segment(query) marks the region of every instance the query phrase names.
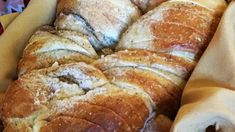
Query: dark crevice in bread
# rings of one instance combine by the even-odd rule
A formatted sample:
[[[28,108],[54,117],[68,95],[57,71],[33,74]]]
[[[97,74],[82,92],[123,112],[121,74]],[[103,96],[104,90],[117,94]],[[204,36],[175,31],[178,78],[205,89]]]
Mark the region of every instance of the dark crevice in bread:
[[[59,15],[59,17],[65,17],[69,15],[71,15],[75,18],[78,23],[80,23],[79,32],[85,35],[90,36],[88,38],[93,47],[96,49],[96,48],[101,49],[99,40],[97,38],[95,34],[94,35],[94,30],[85,19],[84,19],[78,15],[73,13],[68,13],[64,14],[62,11]],[[59,25],[57,21],[59,21],[59,20],[58,18],[55,22],[55,25]],[[70,30],[75,30],[75,29],[67,28],[63,28],[63,29]],[[59,29],[61,28],[57,27],[55,28],[59,28]],[[76,31],[77,30],[78,30],[77,28]]]
[[[101,36],[97,36],[95,32],[94,28],[92,28],[92,26],[88,23],[86,19],[79,14],[80,15],[76,14],[72,14],[76,16],[77,20],[82,22],[87,26],[85,26],[88,32],[92,34],[94,35],[92,36],[94,36],[96,40],[98,40],[101,45],[103,45],[102,49],[106,47],[107,48],[111,48],[110,45],[111,44],[116,43],[117,45],[117,41],[116,41],[113,39],[109,37],[108,37],[101,33]],[[115,44],[113,48],[117,46]]]
[[[88,23],[86,19],[79,14],[77,14],[70,12],[64,12],[61,14],[59,15],[66,15],[64,16],[72,15],[75,19],[76,17],[77,22],[80,23],[80,28],[84,29],[83,30],[79,30],[79,32],[85,35],[89,36],[89,40],[93,47],[99,51],[100,50],[106,47],[111,48],[110,45],[116,43],[117,45],[117,41],[116,41],[113,39],[107,36],[106,36],[100,32],[98,33],[96,33],[93,27]],[[99,35],[99,36],[96,35],[100,34]],[[113,49],[115,46],[114,44],[114,46]],[[57,23],[56,21],[55,23]]]
[[[69,84],[77,84],[75,80],[73,78],[66,76],[59,76],[58,78],[61,82],[65,82]]]

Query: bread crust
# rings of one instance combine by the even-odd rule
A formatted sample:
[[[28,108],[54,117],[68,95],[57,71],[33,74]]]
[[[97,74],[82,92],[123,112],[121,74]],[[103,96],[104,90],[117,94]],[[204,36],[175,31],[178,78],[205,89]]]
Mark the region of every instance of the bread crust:
[[[98,125],[83,119],[73,118],[75,117],[73,117],[60,116],[50,121],[49,122],[47,125],[43,126],[40,130],[42,132],[49,132],[47,131],[54,132],[73,132],[71,131],[82,132],[86,131],[89,132],[105,132],[105,130],[103,128]]]
[[[192,70],[195,65],[195,63],[184,59],[179,57],[177,57],[163,53],[144,50],[127,50],[125,51],[120,51],[116,53],[102,58],[94,62],[93,65],[100,69],[104,71],[113,67],[147,67],[164,71],[174,74],[185,79],[189,78],[188,77],[187,75],[192,72]]]
[[[20,61],[18,68],[19,70],[19,74],[22,75],[30,71],[40,69],[47,68],[51,66],[56,63],[59,65],[62,64],[70,63],[75,62],[81,62],[92,63],[96,58],[97,60],[98,56],[96,52],[90,43],[87,37],[76,32],[63,30],[58,30],[58,31],[51,27],[46,26],[41,28],[31,37],[31,38],[28,45],[27,46],[24,51],[23,57]]]
[[[169,1],[167,0],[131,0],[134,4],[140,8],[143,13],[145,13],[153,9],[162,3],[166,1]]]
[[[147,98],[140,93],[130,90],[126,90],[109,84],[103,73],[94,67],[83,63],[73,63],[52,67],[45,69],[32,71],[22,76],[10,86],[6,94],[6,97],[3,103],[3,110],[2,110],[4,122],[7,131],[16,130],[29,131],[33,130],[44,131],[57,131],[62,128],[68,131],[75,130],[78,126],[80,131],[88,130],[109,131],[138,131],[142,129],[145,122],[153,111],[154,108]],[[91,82],[87,81],[90,79]]]
[[[140,10],[128,0],[59,0],[57,11],[57,19],[55,23],[56,28],[46,26],[39,29],[31,38],[25,50],[21,61],[19,65],[19,79],[10,85],[3,102],[2,115],[6,132],[22,131],[23,132],[40,131],[45,132],[72,131],[111,132],[115,131],[119,132],[158,131],[169,131],[172,122],[179,107],[181,95],[186,82],[200,57],[212,37],[217,26],[224,7],[222,0],[210,0],[206,1],[200,0],[172,0],[164,3],[159,6],[145,15],[130,27],[123,36],[117,47],[117,52],[111,55],[103,56],[98,60],[94,62],[94,60],[99,58],[95,50],[99,50],[104,47],[112,48],[119,41],[120,35],[126,28],[140,16]],[[151,8],[163,0],[132,0],[136,5],[145,10]]]
[[[162,4],[153,10],[149,12],[137,22],[130,27],[124,34],[117,47],[117,50],[130,49],[141,49],[154,51],[165,52],[169,54],[176,55],[194,61],[198,60],[199,57],[205,49],[210,41],[215,31],[220,19],[221,14],[210,9],[202,6],[196,3],[191,1],[177,0],[173,0]]]
[[[76,30],[83,33],[88,35],[100,43],[94,47],[98,50],[105,47],[110,47],[114,48],[119,40],[121,34],[125,31],[127,27],[135,21],[140,16],[140,12],[137,7],[128,0],[101,0],[97,1],[93,0],[64,0],[59,2],[57,8],[57,19],[55,23],[55,26],[60,29],[69,29]],[[122,6],[125,5],[125,7]],[[77,25],[75,26],[72,25]]]

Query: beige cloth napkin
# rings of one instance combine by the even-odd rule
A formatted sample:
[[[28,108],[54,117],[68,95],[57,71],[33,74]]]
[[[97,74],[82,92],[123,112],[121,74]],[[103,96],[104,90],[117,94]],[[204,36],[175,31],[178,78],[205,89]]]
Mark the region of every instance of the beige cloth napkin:
[[[12,80],[16,75],[17,64],[22,54],[22,52],[28,41],[30,37],[37,28],[43,25],[52,23],[53,20],[55,15],[56,6],[57,0],[31,0],[31,1],[26,9],[17,17],[15,19],[7,28],[4,33],[0,36],[0,91],[4,91]]]
[[[205,132],[208,126],[216,126],[213,128],[220,132],[235,132],[235,66],[235,1],[232,1],[224,14],[217,31],[212,41],[207,50],[204,54],[195,70],[192,75],[187,85],[183,94],[182,101],[182,106],[179,111],[174,123],[171,131],[176,132]]]
[[[5,30],[9,24],[20,14],[18,13],[11,13],[13,14],[9,14],[2,16],[0,16],[0,22]]]

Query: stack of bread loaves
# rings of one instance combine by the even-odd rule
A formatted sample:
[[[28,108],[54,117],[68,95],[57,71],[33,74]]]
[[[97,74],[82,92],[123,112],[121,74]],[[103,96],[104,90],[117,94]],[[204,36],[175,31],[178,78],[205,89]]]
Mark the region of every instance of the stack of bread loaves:
[[[226,4],[223,0],[171,0],[163,3],[156,8],[148,12],[139,19],[141,12],[145,12],[148,8],[149,1],[141,4],[141,0],[59,0],[57,7],[57,18],[55,22],[55,28],[47,26],[41,27],[31,38],[25,50],[19,65],[19,79],[10,85],[7,91],[2,110],[3,121],[6,132],[22,131],[63,132],[80,131],[98,132],[103,131],[116,132],[159,131],[161,132],[168,131],[178,109],[183,88],[198,60],[210,41],[216,29]],[[96,52],[105,48],[116,49],[114,54],[99,57]],[[163,0],[154,0],[157,3]],[[126,29],[128,30],[120,37]]]

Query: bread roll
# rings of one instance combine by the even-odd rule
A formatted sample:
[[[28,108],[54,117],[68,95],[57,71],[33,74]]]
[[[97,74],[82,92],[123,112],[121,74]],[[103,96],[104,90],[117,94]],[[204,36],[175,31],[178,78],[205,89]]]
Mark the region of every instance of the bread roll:
[[[158,72],[163,73],[165,71],[172,75],[172,77],[175,76],[175,78],[180,77],[186,79],[188,78],[188,73],[192,72],[193,68],[196,64],[193,62],[177,57],[162,53],[158,52],[154,52],[146,50],[134,50],[130,51],[126,50],[125,51],[121,51],[117,52],[114,54],[103,57],[92,64],[102,70],[106,70],[111,68],[120,67],[132,67],[147,68],[150,70],[161,70]],[[173,82],[178,84],[180,85],[179,81],[178,81],[174,79]]]
[[[100,1],[92,0],[60,0],[57,7],[57,19],[54,25],[59,29],[65,29],[74,30],[82,33],[89,36],[93,45],[95,49],[99,50],[105,47],[109,47],[110,48],[116,46],[119,40],[120,36],[130,24],[134,22],[140,16],[140,12],[137,7],[128,0],[98,0]]]
[[[196,61],[204,51],[211,39],[216,29],[220,19],[221,14],[221,10],[225,8],[223,5],[219,4],[212,7],[208,7],[206,3],[211,3],[210,1],[206,2],[201,0],[190,1],[182,0],[173,0],[164,3],[148,13],[129,28],[127,32],[123,36],[118,45],[117,50],[130,49],[139,49],[155,51],[163,52],[171,55],[181,57],[192,61]],[[222,0],[218,0],[218,2],[222,3]],[[223,1],[224,5],[226,3]]]
[[[76,32],[63,30],[55,30],[51,27],[43,27],[37,31],[31,38],[28,45],[27,46],[24,51],[24,53],[19,65],[19,74],[21,75],[31,70],[46,68],[51,66],[55,63],[62,64],[73,62],[83,62],[90,63],[94,61],[94,59],[95,59],[99,58],[89,41],[87,37]]]

